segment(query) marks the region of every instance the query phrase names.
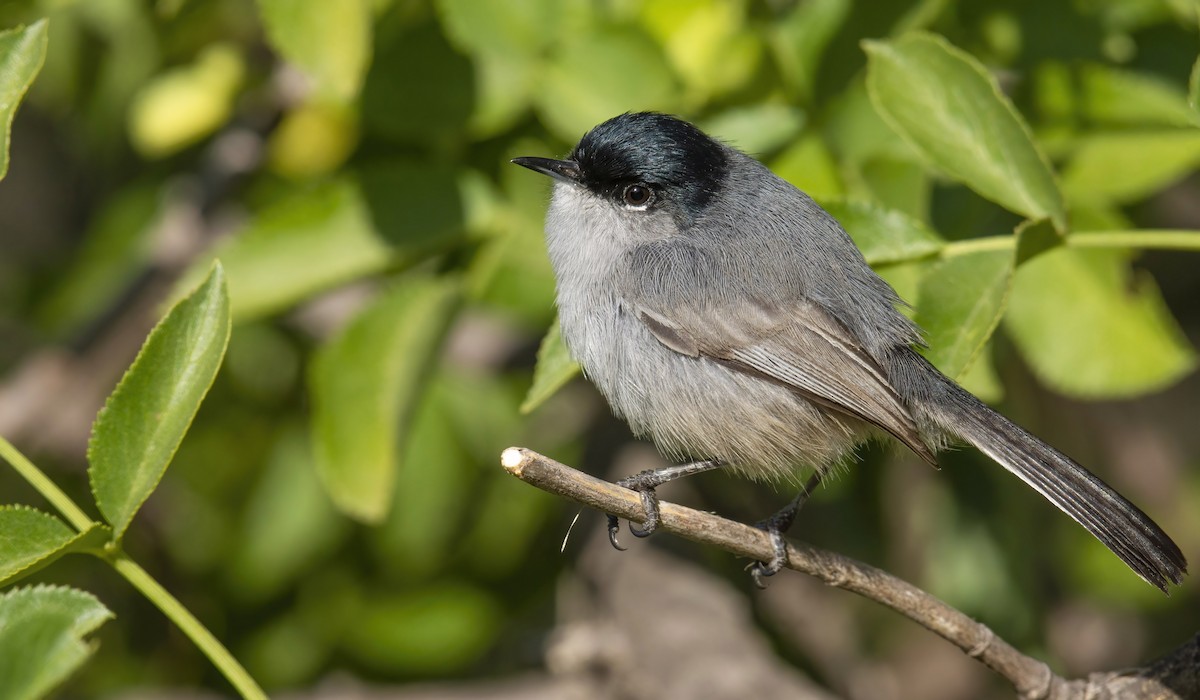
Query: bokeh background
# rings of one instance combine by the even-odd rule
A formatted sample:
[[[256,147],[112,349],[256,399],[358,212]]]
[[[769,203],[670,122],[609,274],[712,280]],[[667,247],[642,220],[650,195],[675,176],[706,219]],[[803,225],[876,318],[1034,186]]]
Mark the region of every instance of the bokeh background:
[[[1200,229],[1200,133],[1186,95],[1197,52],[1197,4],[1191,0],[962,1],[724,0],[311,0],[6,0],[0,7],[0,29],[50,18],[48,58],[13,126],[10,172],[0,185],[0,432],[86,503],[85,448],[92,418],[166,305],[219,255],[228,270],[236,324],[223,369],[168,474],[126,537],[127,549],[214,630],[271,694],[289,697],[816,697],[944,699],[1012,696],[1005,684],[941,640],[890,611],[784,572],[760,593],[734,557],[660,536],[617,554],[603,541],[601,516],[585,512],[562,545],[576,508],[515,481],[497,467],[500,450],[518,443],[607,478],[662,464],[654,449],[634,440],[581,378],[523,413],[540,341],[554,319],[553,280],[540,235],[549,183],[506,162],[515,155],[563,155],[591,125],[629,109],[676,112],[759,157],[821,201],[859,200],[904,213],[950,240],[1009,233],[1019,218],[929,168],[876,114],[864,88],[864,40],[924,29],[941,34],[991,69],[1059,170],[1075,220],[1099,229]],[[887,569],[944,598],[1068,676],[1138,664],[1185,642],[1200,623],[1200,589],[1193,577],[1167,598],[1143,583],[1067,518],[972,450],[949,452],[936,472],[901,450],[873,444],[807,507],[792,534]],[[1154,516],[1194,561],[1200,559],[1200,381],[1192,370],[1200,337],[1200,255],[1119,251],[1090,258],[1068,278],[1050,263],[1017,279],[1012,311],[964,382],[1003,411],[1095,471]],[[98,632],[99,651],[61,692],[62,698],[223,697],[233,691],[163,615],[94,559],[70,557],[34,577],[92,591],[118,615]],[[385,388],[394,420],[358,453],[374,457],[381,497],[364,511],[333,500],[315,470],[311,434],[322,413],[353,412],[356,392],[336,394],[339,385]],[[665,497],[749,522],[790,499],[788,488],[741,483],[716,472],[669,487]],[[363,361],[339,339],[370,310],[396,328],[386,360]],[[881,269],[914,304],[926,261]],[[0,468],[2,502],[41,503],[14,473]]]

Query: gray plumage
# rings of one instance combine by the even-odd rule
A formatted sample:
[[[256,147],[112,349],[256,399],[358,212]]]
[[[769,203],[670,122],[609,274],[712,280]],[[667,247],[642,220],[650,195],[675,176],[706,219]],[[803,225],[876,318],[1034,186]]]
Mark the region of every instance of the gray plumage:
[[[1180,580],[1187,564],[1175,544],[1142,512],[1080,466],[1000,416],[929,365],[913,348],[922,343],[919,330],[899,311],[896,292],[871,269],[841,226],[809,197],[745,154],[712,139],[687,123],[664,115],[643,113],[617,116],[586,134],[566,161],[528,158],[515,161],[556,178],[546,225],[548,249],[557,279],[557,301],[564,342],[617,414],[675,458],[717,459],[750,478],[777,479],[805,466],[824,469],[840,461],[856,444],[874,435],[890,434],[928,462],[947,439],[959,438],[974,444],[1091,531],[1142,577],[1160,588]]]

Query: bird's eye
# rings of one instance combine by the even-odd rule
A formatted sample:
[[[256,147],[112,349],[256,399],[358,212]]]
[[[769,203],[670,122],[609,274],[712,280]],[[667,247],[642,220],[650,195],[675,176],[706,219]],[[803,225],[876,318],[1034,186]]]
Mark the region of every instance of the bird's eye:
[[[626,187],[623,192],[623,199],[626,204],[635,207],[643,207],[649,204],[653,198],[653,191],[650,187],[643,184],[633,184]]]

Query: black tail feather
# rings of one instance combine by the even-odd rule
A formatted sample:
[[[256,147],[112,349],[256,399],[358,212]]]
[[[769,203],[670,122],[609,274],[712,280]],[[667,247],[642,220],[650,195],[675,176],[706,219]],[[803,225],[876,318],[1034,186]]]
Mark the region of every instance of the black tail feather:
[[[1021,479],[1089,531],[1143,579],[1166,593],[1169,583],[1179,584],[1187,570],[1187,562],[1179,548],[1149,516],[1083,467],[999,414],[920,359],[925,369],[939,377],[942,391],[923,398],[921,410],[946,431],[967,441]]]

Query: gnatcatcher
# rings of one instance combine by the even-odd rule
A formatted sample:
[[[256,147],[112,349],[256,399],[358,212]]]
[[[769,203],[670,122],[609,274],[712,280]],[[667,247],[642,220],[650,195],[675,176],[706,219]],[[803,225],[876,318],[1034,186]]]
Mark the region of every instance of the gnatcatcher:
[[[639,536],[649,534],[659,522],[655,487],[671,479],[721,466],[756,480],[778,478],[810,465],[820,473],[843,458],[858,442],[888,433],[929,463],[949,440],[962,439],[978,448],[1087,529],[1146,581],[1166,592],[1168,582],[1180,583],[1188,565],[1178,546],[1147,515],[1083,467],[1003,417],[941,373],[913,349],[923,343],[920,330],[897,310],[899,295],[871,269],[839,223],[805,194],[742,152],[713,139],[685,121],[657,113],[628,113],[606,121],[586,134],[565,160],[522,156],[512,161],[555,179],[545,232],[557,283],[557,304],[564,342],[617,414],[674,458],[704,460],[637,474],[619,483],[641,492],[647,515]],[[755,579],[779,570],[786,552],[777,517],[768,523],[776,560],[756,567]],[[609,532],[615,546],[616,520],[612,518]]]

